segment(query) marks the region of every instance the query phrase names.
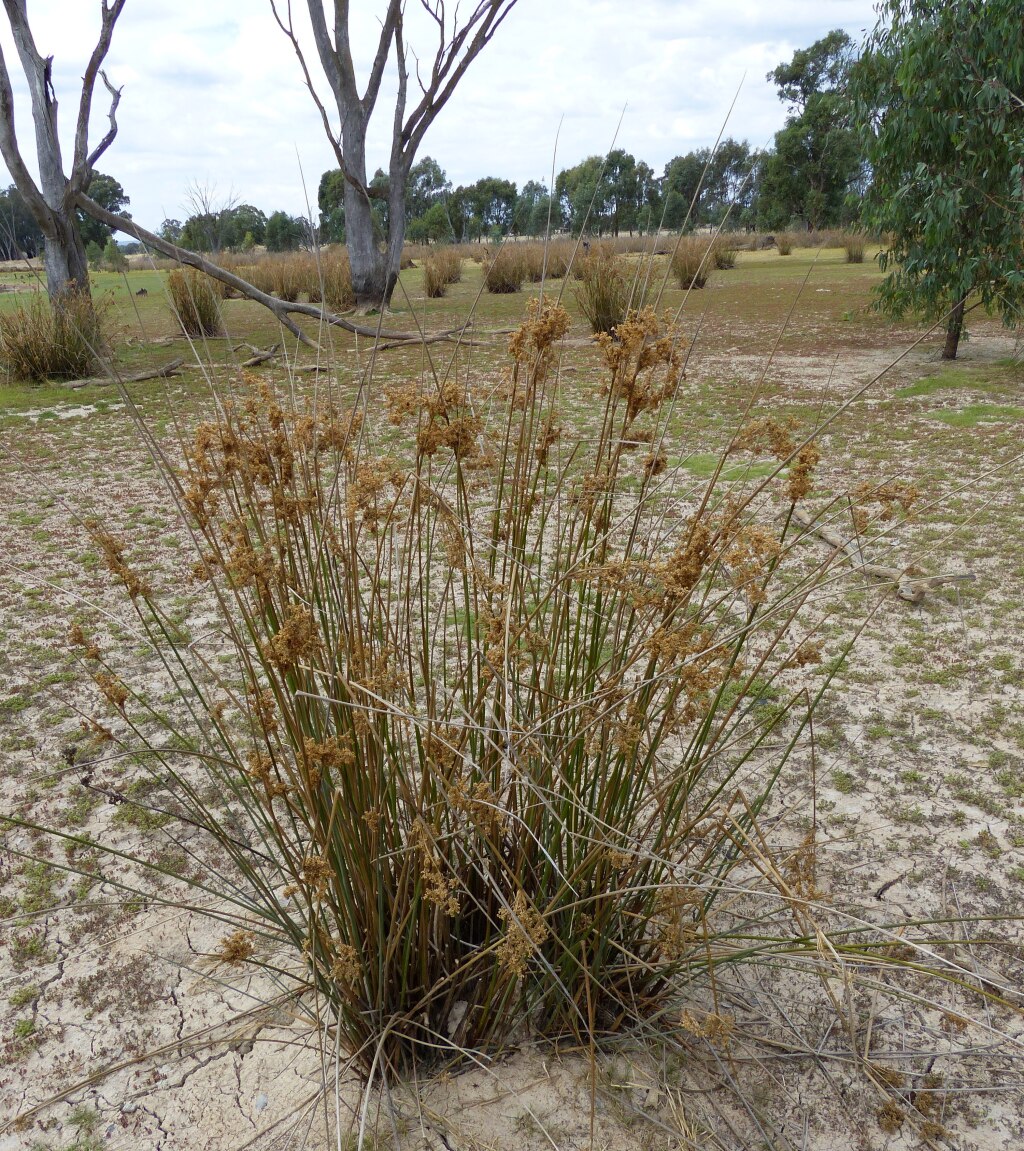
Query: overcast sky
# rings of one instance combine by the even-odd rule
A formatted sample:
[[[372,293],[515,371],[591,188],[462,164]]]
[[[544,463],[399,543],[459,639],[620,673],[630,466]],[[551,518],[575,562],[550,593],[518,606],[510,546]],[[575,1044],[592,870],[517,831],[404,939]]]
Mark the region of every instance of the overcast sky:
[[[659,175],[670,158],[715,141],[737,89],[740,93],[725,132],[758,147],[768,145],[787,114],[765,73],[838,26],[858,41],[876,22],[870,0],[520,0],[426,136],[420,155],[433,155],[455,186],[488,175],[549,182],[551,173],[611,147],[624,108],[616,144],[649,163]],[[157,229],[164,218],[189,216],[189,186],[200,183],[220,202],[238,198],[269,212],[307,213],[307,196],[314,209],[320,173],[337,165],[291,48],[272,19],[269,0],[127,0],[105,66],[112,82],[123,87],[117,139],[98,167],[118,179],[130,197],[132,214],[145,226]],[[99,27],[100,0],[28,0],[38,50],[53,57],[62,136],[69,141],[76,117],[81,75]],[[357,0],[352,45],[364,77],[387,0]],[[30,152],[33,135],[25,85],[4,16],[0,18],[0,41],[16,93],[18,138]],[[389,90],[382,91],[368,150],[368,168],[386,167],[392,118]],[[407,0],[410,47],[426,60],[434,51],[416,0]],[[93,142],[106,130],[107,94],[98,86],[93,118]],[[310,66],[320,82],[315,53],[309,44]],[[306,3],[292,0],[297,21]]]

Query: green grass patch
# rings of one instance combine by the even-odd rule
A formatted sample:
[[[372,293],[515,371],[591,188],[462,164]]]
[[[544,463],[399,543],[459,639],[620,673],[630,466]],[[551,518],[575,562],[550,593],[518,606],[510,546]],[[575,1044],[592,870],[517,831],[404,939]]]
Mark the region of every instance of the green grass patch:
[[[67,388],[55,385],[45,384],[32,385],[28,384],[5,383],[0,385],[0,414],[15,414],[68,403],[73,395]]]
[[[994,423],[1024,419],[1024,408],[1010,405],[974,404],[957,411],[932,412],[932,417],[954,427],[972,428],[984,423]]]
[[[904,399],[930,395],[943,390],[961,388],[970,385],[975,385],[976,381],[962,374],[954,373],[943,373],[943,374],[920,380],[913,384],[899,389],[893,393],[896,398]]]
[[[723,467],[720,478],[732,482],[765,477],[771,475],[779,465],[773,462],[751,462],[741,464],[727,465]],[[683,467],[692,474],[701,478],[709,478],[714,475],[719,463],[720,457],[712,453],[694,454],[678,461],[679,465]]]

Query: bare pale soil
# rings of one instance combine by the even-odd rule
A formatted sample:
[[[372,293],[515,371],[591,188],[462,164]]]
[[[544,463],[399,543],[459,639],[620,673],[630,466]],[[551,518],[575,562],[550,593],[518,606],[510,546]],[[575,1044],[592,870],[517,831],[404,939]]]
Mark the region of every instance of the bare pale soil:
[[[735,429],[749,396],[762,382],[757,407],[808,428],[866,389],[821,437],[822,460],[812,506],[891,478],[914,484],[921,494],[910,520],[872,528],[870,558],[896,566],[975,577],[930,591],[920,605],[899,600],[891,587],[839,565],[816,609],[829,611],[824,665],[804,675],[812,691],[824,669],[840,667],[814,718],[814,742],[790,762],[769,818],[795,846],[813,831],[817,917],[823,928],[900,923],[888,947],[932,935],[935,961],[957,978],[942,984],[913,969],[922,959],[910,949],[899,981],[835,954],[822,934],[818,970],[775,963],[736,974],[724,1011],[735,1021],[729,1042],[695,1034],[693,1057],[683,1062],[636,1038],[600,1060],[523,1042],[499,1061],[487,1060],[395,1094],[396,1126],[379,1125],[372,1146],[447,1147],[1017,1148],[1024,1145],[1024,952],[1019,919],[1024,880],[1024,506],[1021,500],[1024,374],[1013,340],[994,319],[978,319],[955,365],[940,362],[941,337],[907,325],[896,329],[864,311],[877,271],[799,252],[790,258],[748,253],[685,303],[684,330],[695,333],[671,462],[702,478]],[[218,925],[168,904],[125,897],[110,861],[42,834],[6,829],[0,851],[0,1148],[218,1148],[323,1145],[325,1109],[343,1147],[355,1147],[356,1082],[341,1070],[335,1123],[334,1061],[307,1004],[281,997],[274,985],[214,962]],[[73,623],[95,636],[133,685],[157,695],[168,690],[124,595],[113,587],[80,522],[91,515],[125,535],[161,586],[185,641],[202,640],[214,618],[188,574],[194,561],[165,488],[114,387],[77,390],[0,388],[0,532],[4,571],[0,594],[0,808],[75,836],[120,823],[126,849],[166,863],[169,873],[188,865],[168,827],[83,787],[74,760],[83,744],[82,717],[120,723],[72,657],[66,634]],[[245,356],[223,340],[201,349],[181,377],[132,386],[132,397],[159,441],[173,451],[175,424],[192,425],[211,407],[210,384]],[[155,273],[133,270],[115,305],[130,340],[121,353],[125,370],[191,352],[177,340]],[[471,265],[450,300],[424,301],[413,269],[389,325],[443,327],[467,312],[480,284]],[[567,394],[585,406],[599,376],[597,353],[577,319],[562,364]],[[278,337],[266,318],[241,301],[226,303],[231,334],[263,347]],[[366,367],[368,346],[334,334],[330,357],[343,384]],[[524,296],[480,300],[477,328],[509,327],[522,315]],[[380,380],[422,370],[424,351],[381,352],[374,372]],[[501,339],[464,353],[468,371],[500,371]],[[829,545],[809,535],[808,556],[827,557]],[[149,283],[149,296],[132,309],[127,293]],[[844,644],[861,629],[850,657],[839,667]],[[285,380],[280,362],[256,371]],[[68,859],[86,875],[68,875],[57,865]]]

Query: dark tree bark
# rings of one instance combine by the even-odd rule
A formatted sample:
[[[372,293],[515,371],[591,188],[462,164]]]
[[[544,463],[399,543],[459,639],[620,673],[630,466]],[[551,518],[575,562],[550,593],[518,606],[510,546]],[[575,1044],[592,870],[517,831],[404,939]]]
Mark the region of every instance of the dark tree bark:
[[[291,0],[270,0],[274,16],[294,48],[345,180],[346,238],[357,305],[362,310],[389,304],[398,276],[405,230],[405,194],[409,173],[425,133],[452,94],[474,58],[487,45],[517,0],[477,0],[466,19],[449,24],[444,0],[419,0],[436,27],[438,42],[427,76],[417,60],[416,77],[421,97],[412,110],[408,110],[408,72],[404,32],[404,0],[389,0],[372,66],[363,94],[359,93],[349,34],[350,0],[334,0],[333,39],[325,13],[325,0],[307,0],[318,56],[335,104],[340,130],[334,131],[328,111],[317,93],[292,23]],[[375,108],[385,67],[393,51],[398,74],[387,190],[371,188],[367,178],[365,152],[367,129]],[[384,195],[389,201],[389,221],[387,243],[381,247],[375,236],[372,199]]]
[[[948,319],[945,342],[942,354],[942,360],[955,360],[962,333],[966,301],[967,297],[963,296],[955,303]]]
[[[112,143],[117,133],[116,112],[121,93],[111,85],[101,68],[109,48],[115,24],[126,0],[101,0],[101,29],[83,78],[70,177],[65,174],[58,133],[58,105],[52,82],[52,57],[43,57],[37,49],[29,24],[25,0],[2,0],[29,89],[34,124],[39,183],[32,178],[22,156],[15,128],[13,92],[6,61],[0,49],[0,151],[17,187],[45,238],[44,260],[49,298],[56,304],[69,291],[89,293],[88,265],[74,214],[77,195],[87,191],[96,162]],[[109,112],[110,129],[90,153],[88,145],[88,128],[96,77],[101,77],[112,99]]]

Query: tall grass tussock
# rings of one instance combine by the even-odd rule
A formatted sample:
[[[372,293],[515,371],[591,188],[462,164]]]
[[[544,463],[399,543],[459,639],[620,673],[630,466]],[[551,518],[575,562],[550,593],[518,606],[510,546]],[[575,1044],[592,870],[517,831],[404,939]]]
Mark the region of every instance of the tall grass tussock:
[[[312,252],[294,252],[266,254],[254,261],[241,263],[237,257],[223,261],[260,290],[292,303],[304,295],[309,303],[324,303],[331,311],[344,311],[355,305],[348,254],[342,245],[331,245]]]
[[[716,270],[729,270],[735,267],[737,258],[737,249],[735,245],[737,241],[726,235],[721,234],[714,239],[711,247],[712,259]]]
[[[775,244],[777,251],[780,256],[787,256],[791,255],[796,242],[795,238],[792,233],[784,232],[779,232],[775,238]]]
[[[183,332],[190,337],[216,336],[224,332],[220,309],[220,291],[213,286],[215,282],[209,276],[190,268],[176,268],[168,273],[166,285],[171,304]]]
[[[355,294],[352,284],[350,261],[346,250],[339,246],[322,250],[318,259],[314,260],[313,274],[307,282],[307,292],[310,302],[317,302],[321,294],[325,305],[333,311],[339,312],[354,308],[356,301]]]
[[[459,250],[449,245],[430,250],[424,261],[424,293],[431,298],[439,298],[445,295],[448,286],[461,280],[462,270],[462,258]]]
[[[856,233],[847,233],[842,238],[842,246],[845,252],[846,263],[859,264],[864,262],[866,244],[863,236]]]
[[[218,861],[174,896],[175,906],[213,906],[224,927],[222,961],[264,968],[314,992],[344,1050],[365,1075],[406,1072],[458,1050],[495,1051],[527,1030],[584,1042],[668,1018],[754,954],[794,948],[808,931],[790,888],[759,911],[731,912],[738,886],[777,888],[757,819],[807,720],[807,693],[776,687],[785,670],[816,659],[817,644],[790,623],[813,584],[786,574],[792,553],[787,514],[809,491],[818,452],[765,419],[747,425],[731,450],[772,450],[791,467],[767,490],[725,499],[713,482],[696,490],[668,467],[668,430],[681,376],[680,337],[645,310],[599,338],[604,368],[586,424],[570,432],[561,410],[557,352],[570,320],[559,305],[532,306],[512,339],[502,386],[443,377],[389,384],[384,398],[405,446],[379,447],[368,389],[348,403],[320,392],[306,400],[256,382],[224,398],[217,418],[198,427],[182,472],[167,473],[198,547],[194,575],[214,591],[233,673],[217,675],[218,658],[175,642],[173,625],[120,541],[94,522],[92,543],[129,595],[192,720],[176,727],[133,689],[129,672],[106,665],[93,639],[73,628],[72,640],[103,695],[129,724],[127,743],[143,780],[160,781],[177,816],[209,842],[189,852]]]
[[[509,294],[521,291],[527,276],[528,267],[527,260],[519,249],[519,245],[514,243],[506,243],[484,256],[484,282],[487,291],[496,294]]]
[[[103,306],[95,304],[88,294],[71,292],[65,295],[57,307],[52,306],[41,292],[35,294],[27,305],[0,314],[0,365],[10,378],[38,383],[48,380],[69,380],[87,376],[99,369],[98,358],[105,348]]]
[[[699,289],[705,287],[715,263],[715,252],[704,238],[696,236],[682,236],[674,248],[671,259],[671,270],[680,288],[685,290],[690,288]]]
[[[576,301],[594,333],[610,333],[616,330],[631,311],[636,312],[644,307],[650,292],[645,280],[648,266],[642,261],[628,261],[616,255],[611,248],[599,247],[577,263],[578,282],[573,289]]]
[[[365,1090],[468,1063],[487,1068],[497,1053],[521,1042],[559,1041],[588,1054],[595,1083],[600,1050],[639,1051],[694,1081],[716,1062],[769,1066],[764,1029],[814,1037],[806,1058],[822,1061],[821,1034],[844,1067],[880,1068],[882,1001],[903,993],[941,1029],[926,982],[944,967],[957,996],[983,994],[927,934],[927,920],[893,926],[884,907],[847,912],[818,888],[819,823],[815,710],[844,656],[850,629],[828,617],[835,546],[819,560],[805,533],[824,503],[815,498],[819,430],[750,406],[714,445],[690,416],[696,393],[682,332],[640,305],[644,264],[595,243],[572,293],[604,319],[587,341],[549,291],[480,366],[479,350],[406,357],[365,356],[366,374],[288,368],[220,369],[198,424],[184,411],[159,438],[121,391],[180,518],[179,530],[151,544],[146,567],[100,517],[86,520],[90,562],[104,565],[137,614],[119,657],[78,614],[67,638],[92,691],[67,763],[91,795],[106,795],[160,841],[126,848],[125,824],[99,817],[47,828],[28,805],[0,816],[10,854],[34,860],[44,829],[68,849],[45,858],[134,902],[212,919],[214,936],[202,959],[211,980],[302,1012],[329,1068],[356,1070]],[[348,268],[323,252],[303,290],[328,297],[329,270]],[[182,636],[182,574],[200,631]],[[911,496],[897,483],[884,497],[906,510]]]

